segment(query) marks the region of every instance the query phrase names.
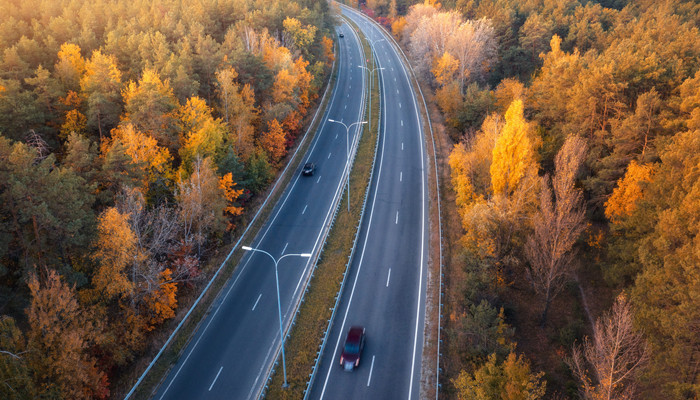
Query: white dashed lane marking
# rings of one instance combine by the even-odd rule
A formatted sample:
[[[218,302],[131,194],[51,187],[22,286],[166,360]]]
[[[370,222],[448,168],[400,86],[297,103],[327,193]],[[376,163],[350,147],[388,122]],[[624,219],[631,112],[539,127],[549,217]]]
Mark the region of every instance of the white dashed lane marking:
[[[252,311],[254,311],[262,295],[262,293],[260,293],[252,309]]]

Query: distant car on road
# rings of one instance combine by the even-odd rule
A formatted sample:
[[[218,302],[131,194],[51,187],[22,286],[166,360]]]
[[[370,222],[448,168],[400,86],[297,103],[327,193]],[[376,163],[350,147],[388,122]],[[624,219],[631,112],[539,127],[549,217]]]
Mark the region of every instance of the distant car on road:
[[[309,162],[305,164],[302,170],[302,175],[307,176],[311,176],[314,174],[316,167],[314,163]]]
[[[345,371],[350,371],[359,366],[361,354],[365,343],[365,328],[358,326],[352,326],[348,332],[342,354],[341,353],[340,363]]]
[[[344,34],[343,33],[339,33],[339,37],[342,38],[344,38]]]

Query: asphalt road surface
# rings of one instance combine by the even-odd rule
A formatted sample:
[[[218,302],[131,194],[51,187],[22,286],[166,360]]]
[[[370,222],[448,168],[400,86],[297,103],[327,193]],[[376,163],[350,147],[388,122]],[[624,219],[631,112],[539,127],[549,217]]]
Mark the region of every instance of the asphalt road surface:
[[[378,156],[365,219],[351,269],[311,391],[311,399],[419,399],[428,252],[428,204],[426,185],[426,162],[424,140],[419,114],[418,102],[412,90],[407,70],[397,52],[383,32],[355,11],[343,7],[343,14],[353,20],[374,44],[378,67],[382,68],[380,82],[383,112]],[[351,372],[344,371],[339,360],[347,331],[356,324],[366,328],[366,343],[359,367]]]
[[[153,399],[250,399],[255,397],[264,383],[268,367],[273,363],[280,341],[279,322],[273,260],[264,254],[248,252],[217,299],[177,363],[171,370],[154,395]],[[323,122],[304,160],[317,164],[315,175],[303,178],[298,170],[261,232],[249,246],[267,251],[277,258],[284,254],[297,253],[313,253],[322,245],[321,232],[332,216],[332,203],[343,191],[341,179],[346,168],[346,129],[338,124]],[[330,118],[350,124],[360,119],[365,97],[365,71],[357,65],[364,65],[359,39],[347,25],[341,25],[336,29],[345,36],[338,40],[338,80],[323,121]],[[286,257],[279,262],[279,272],[282,314],[285,327],[293,316],[296,301],[305,289],[303,285],[314,263],[305,257]],[[355,139],[356,129],[351,129],[349,136],[351,146]]]

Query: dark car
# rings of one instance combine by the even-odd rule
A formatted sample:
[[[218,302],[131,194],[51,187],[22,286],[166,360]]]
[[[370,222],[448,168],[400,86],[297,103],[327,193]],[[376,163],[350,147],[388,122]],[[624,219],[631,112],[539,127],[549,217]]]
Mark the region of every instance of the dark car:
[[[307,176],[311,176],[314,174],[316,167],[314,163],[309,162],[305,164],[302,170],[302,175]]]
[[[339,33],[339,37],[342,38],[344,38],[344,34],[343,33]]]
[[[354,368],[359,366],[361,354],[365,343],[365,329],[360,326],[352,326],[348,332],[342,354],[341,353],[340,364],[347,371],[352,371]]]

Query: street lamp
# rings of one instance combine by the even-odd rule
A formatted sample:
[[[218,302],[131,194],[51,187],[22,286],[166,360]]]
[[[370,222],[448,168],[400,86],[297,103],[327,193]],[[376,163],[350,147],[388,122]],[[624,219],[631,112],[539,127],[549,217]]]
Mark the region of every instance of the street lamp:
[[[349,126],[341,121],[334,120],[332,119],[328,119],[329,122],[338,123],[343,125],[346,129],[346,165],[348,169],[347,185],[348,193],[348,212],[350,212],[350,188],[349,184],[350,180],[349,173],[349,131],[352,126],[358,124],[366,124],[368,121],[358,121],[351,124]]]
[[[375,67],[370,69],[370,68],[360,65],[357,66],[359,67],[367,70],[370,75],[370,93],[369,97],[370,101],[369,100],[370,112],[370,121],[371,123],[372,102],[373,77],[375,71],[378,70],[382,70],[385,68],[381,67]],[[372,129],[371,124],[370,122],[370,130]]]
[[[281,348],[282,352],[283,369],[284,381],[283,388],[287,388],[289,385],[287,381],[286,367],[284,347],[284,341],[282,319],[279,287],[278,264],[283,258],[291,256],[297,256],[306,258],[310,258],[312,254],[308,253],[290,254],[282,255],[279,259],[275,259],[271,254],[266,251],[255,248],[252,248],[248,246],[242,246],[241,248],[246,251],[250,251],[263,253],[269,256],[273,260],[275,267],[275,273],[277,296],[280,331]]]

